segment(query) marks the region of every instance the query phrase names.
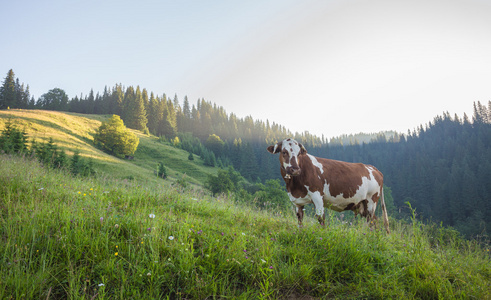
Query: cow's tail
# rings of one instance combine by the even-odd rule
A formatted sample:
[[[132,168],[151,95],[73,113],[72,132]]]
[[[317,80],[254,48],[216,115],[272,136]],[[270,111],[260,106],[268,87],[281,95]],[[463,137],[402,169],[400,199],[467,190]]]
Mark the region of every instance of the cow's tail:
[[[390,234],[389,223],[386,207],[384,199],[384,195],[383,186],[382,188],[381,199],[381,203],[383,218],[385,228],[387,232],[387,234]]]

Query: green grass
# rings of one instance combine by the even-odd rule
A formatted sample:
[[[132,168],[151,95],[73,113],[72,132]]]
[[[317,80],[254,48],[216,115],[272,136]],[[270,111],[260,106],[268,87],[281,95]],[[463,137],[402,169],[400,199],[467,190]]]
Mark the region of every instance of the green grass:
[[[294,214],[277,211],[261,211],[251,206],[235,204],[227,198],[213,198],[199,190],[181,192],[154,182],[144,184],[108,178],[74,178],[61,171],[45,169],[30,160],[2,155],[0,161],[0,299],[209,299],[214,298],[237,299],[460,299],[489,299],[491,295],[491,265],[489,248],[476,242],[462,240],[454,231],[433,225],[423,225],[417,222],[407,223],[391,220],[391,235],[385,235],[381,222],[376,230],[371,230],[361,222],[352,225],[340,223],[333,213],[326,228],[320,227],[313,219],[307,218],[304,229],[297,228]]]
[[[189,162],[187,152],[158,141],[157,137],[145,135],[138,131],[132,130],[140,139],[139,147],[134,155],[134,160],[124,160],[107,154],[93,146],[93,135],[102,122],[108,119],[110,115],[90,115],[61,112],[38,110],[27,110],[13,109],[0,111],[0,131],[4,128],[6,121],[10,118],[13,124],[21,129],[25,128],[30,140],[34,139],[39,142],[45,142],[52,137],[57,147],[65,150],[70,156],[77,150],[83,156],[93,159],[95,169],[98,173],[121,179],[131,178],[141,182],[152,182],[157,185],[163,181],[154,174],[159,162],[163,162],[169,172],[169,180],[165,183],[169,184],[185,174],[189,182],[201,186],[209,174],[216,175],[216,168],[206,167],[200,158]]]

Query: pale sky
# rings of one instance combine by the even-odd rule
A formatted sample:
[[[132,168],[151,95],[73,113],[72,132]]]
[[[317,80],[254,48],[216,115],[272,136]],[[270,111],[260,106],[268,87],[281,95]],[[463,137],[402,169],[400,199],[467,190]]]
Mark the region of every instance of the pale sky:
[[[0,75],[3,80],[11,67],[22,83],[29,84],[31,93],[36,99],[54,87],[64,89],[70,98],[91,91],[102,92],[105,86],[112,87],[117,83],[142,87],[157,94],[178,95],[181,102],[186,94],[193,105],[199,97],[215,103],[230,113],[282,124],[292,131],[308,131],[319,136],[323,134],[328,138],[342,134],[395,130],[404,133],[426,123],[444,112],[471,115],[473,101],[491,101],[491,0],[335,0],[327,1],[305,0],[200,1],[190,0],[156,1],[53,0],[34,1],[5,1],[0,6]]]

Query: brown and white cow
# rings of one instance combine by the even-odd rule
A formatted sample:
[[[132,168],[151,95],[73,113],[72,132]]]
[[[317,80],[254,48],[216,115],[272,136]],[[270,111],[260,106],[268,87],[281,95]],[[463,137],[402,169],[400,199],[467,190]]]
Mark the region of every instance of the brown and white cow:
[[[286,184],[286,188],[290,199],[295,206],[299,225],[302,226],[303,214],[303,208],[306,204],[313,203],[315,207],[317,217],[321,225],[324,225],[325,219],[324,207],[340,212],[347,210],[351,210],[364,217],[369,221],[375,219],[375,212],[378,201],[381,197],[381,203],[386,232],[390,233],[383,191],[383,174],[373,166],[360,163],[352,163],[316,157],[309,154],[303,145],[292,139],[286,139],[267,148],[269,152],[273,154],[280,153],[281,174]]]

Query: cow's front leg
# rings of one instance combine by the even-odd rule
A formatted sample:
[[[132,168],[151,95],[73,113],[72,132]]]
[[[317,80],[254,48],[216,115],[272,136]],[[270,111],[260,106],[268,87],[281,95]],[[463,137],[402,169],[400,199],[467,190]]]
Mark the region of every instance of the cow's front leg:
[[[298,226],[301,227],[302,227],[302,222],[304,214],[303,207],[303,206],[296,205],[296,213],[298,220]]]
[[[315,207],[316,216],[320,224],[320,225],[324,226],[325,224],[325,216],[324,205],[322,197],[319,192],[317,192],[312,195],[312,200]]]

